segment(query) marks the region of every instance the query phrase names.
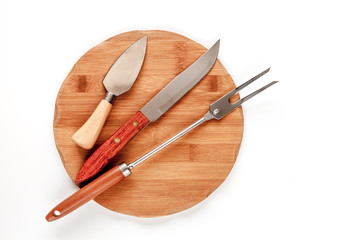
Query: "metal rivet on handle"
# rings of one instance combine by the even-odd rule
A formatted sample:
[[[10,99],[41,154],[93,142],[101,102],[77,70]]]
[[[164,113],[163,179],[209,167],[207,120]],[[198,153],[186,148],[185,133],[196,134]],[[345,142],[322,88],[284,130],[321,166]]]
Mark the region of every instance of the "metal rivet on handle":
[[[134,127],[136,127],[140,124],[136,121],[134,121],[133,124]]]
[[[219,109],[215,109],[213,112],[214,115],[216,115],[221,111]]]
[[[115,143],[119,143],[120,142],[120,138],[118,137],[117,136],[114,140]]]

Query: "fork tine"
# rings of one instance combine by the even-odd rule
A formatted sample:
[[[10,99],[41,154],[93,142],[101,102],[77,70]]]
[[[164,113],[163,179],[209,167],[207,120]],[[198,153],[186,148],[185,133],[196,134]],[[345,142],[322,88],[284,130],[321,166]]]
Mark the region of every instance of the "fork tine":
[[[269,68],[260,73],[252,78],[246,82],[242,84],[233,90],[235,90],[235,92],[237,92],[244,88],[259,78],[262,77],[262,76],[270,71],[270,66]]]
[[[208,120],[214,118],[218,119],[219,120],[246,101],[278,82],[279,81],[274,81],[257,90],[256,91],[241,99],[234,103],[230,103],[230,98],[233,96],[243,88],[247,86],[268,72],[269,72],[270,68],[269,68],[264,71],[260,73],[243,84],[234,89],[217,100],[211,104],[210,103],[209,112],[204,116]]]
[[[235,107],[238,107],[239,106],[246,101],[250,99],[261,92],[273,85],[277,83],[279,81],[273,81],[259,89],[250,94],[234,103]]]

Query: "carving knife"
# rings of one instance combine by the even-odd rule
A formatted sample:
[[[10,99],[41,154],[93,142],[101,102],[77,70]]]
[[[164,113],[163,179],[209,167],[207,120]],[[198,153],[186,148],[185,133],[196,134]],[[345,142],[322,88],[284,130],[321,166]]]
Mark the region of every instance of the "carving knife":
[[[139,164],[155,154],[184,135],[203,123],[212,119],[220,120],[225,116],[241,105],[246,101],[273,85],[278,81],[273,81],[234,103],[230,103],[230,98],[247,86],[268,72],[271,69],[266,69],[266,70],[257,75],[238,87],[228,93],[213,103],[209,107],[209,111],[200,119],[162,144],[135,161],[128,165],[124,162],[114,167],[90,183],[73,194],[55,207],[47,214],[46,219],[48,221],[54,221],[68,214],[105,191],[117,183],[123,180],[131,174],[131,170]]]
[[[210,49],[201,56],[190,66],[177,76],[155,96],[139,111],[105,141],[84,163],[77,175],[75,182],[80,183],[94,176],[134,137],[151,122],[155,121],[162,115],[184,95],[191,89],[208,73],[215,63],[218,55],[220,40],[218,40]]]
[[[72,139],[77,145],[85,149],[91,149],[94,145],[99,135],[108,115],[112,108],[112,104],[116,97],[130,89],[137,78],[143,63],[145,55],[147,43],[147,37],[145,36],[127,48],[115,62],[107,73],[103,81],[103,85],[107,91],[104,98],[100,102],[95,110],[89,118],[79,130],[73,134]]]

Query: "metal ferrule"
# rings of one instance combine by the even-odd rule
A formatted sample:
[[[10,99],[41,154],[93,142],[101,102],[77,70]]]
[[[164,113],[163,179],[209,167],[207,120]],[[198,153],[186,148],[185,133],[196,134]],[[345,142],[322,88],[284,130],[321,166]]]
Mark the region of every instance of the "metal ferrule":
[[[119,168],[125,177],[128,177],[131,173],[131,172],[126,163],[125,164],[124,162],[120,164],[119,167]]]
[[[116,97],[116,95],[110,92],[107,92],[104,97],[103,99],[107,101],[111,104],[112,104]]]

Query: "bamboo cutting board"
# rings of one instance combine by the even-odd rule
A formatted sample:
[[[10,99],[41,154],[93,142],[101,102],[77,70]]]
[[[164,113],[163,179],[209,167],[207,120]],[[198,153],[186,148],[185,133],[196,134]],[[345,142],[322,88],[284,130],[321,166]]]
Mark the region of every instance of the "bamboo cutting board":
[[[152,30],[126,32],[113,37],[92,48],[80,58],[63,82],[56,101],[54,124],[54,133],[56,145],[66,171],[73,181],[86,158],[117,129],[139,110],[177,75],[189,66],[207,50],[203,46],[181,35],[165,31]],[[241,143],[243,131],[243,115],[240,107],[220,121],[214,120],[205,123],[135,168],[127,179],[111,188],[95,199],[97,203],[111,210],[125,214],[142,217],[152,217],[172,214],[190,208],[208,197],[225,179],[234,165]],[[234,81],[218,60],[206,77],[171,108],[157,121],[150,124],[141,132],[123,149],[119,152],[109,165],[102,172],[123,161],[127,163],[132,162],[202,117],[208,110],[211,103],[235,87]],[[145,35],[149,36],[145,60],[138,78],[130,90],[117,98],[97,142],[92,150],[84,150],[71,141],[71,137],[89,117],[106,92],[101,82],[114,61],[132,44]]]

